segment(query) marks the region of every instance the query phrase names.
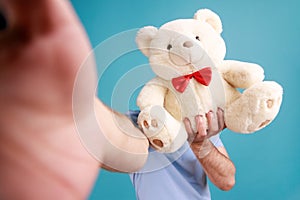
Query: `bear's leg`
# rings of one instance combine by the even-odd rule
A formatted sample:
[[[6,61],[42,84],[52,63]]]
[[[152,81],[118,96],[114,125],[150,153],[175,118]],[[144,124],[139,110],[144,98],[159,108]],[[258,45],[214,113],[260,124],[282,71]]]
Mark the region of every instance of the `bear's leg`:
[[[144,133],[149,140],[152,145],[157,151],[170,153],[175,151],[179,149],[184,143],[187,139],[187,134],[183,124],[171,116],[163,107],[159,106],[150,106],[141,111],[138,118],[138,125],[142,128]]]
[[[279,111],[282,100],[282,87],[275,82],[271,81],[266,81],[255,84],[249,88],[244,91],[240,98],[236,100],[232,103],[226,107],[224,116],[226,125],[230,130],[241,133],[251,133],[259,130],[263,128],[271,122],[275,118]]]

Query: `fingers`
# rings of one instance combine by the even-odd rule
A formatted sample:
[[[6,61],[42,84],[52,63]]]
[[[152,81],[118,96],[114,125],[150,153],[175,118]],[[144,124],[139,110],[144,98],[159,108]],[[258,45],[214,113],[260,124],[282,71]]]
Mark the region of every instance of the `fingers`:
[[[196,142],[201,142],[206,138],[207,134],[206,128],[203,118],[203,116],[199,115],[198,114],[195,118],[196,121],[197,133],[194,140]]]
[[[185,118],[183,121],[185,126],[186,132],[187,130],[188,137],[188,141],[191,142],[194,140],[195,136],[195,134],[193,130],[192,129],[190,121],[188,118]]]
[[[208,125],[208,129],[207,131],[209,136],[212,136],[218,133],[219,131],[219,129],[218,118],[215,118],[214,113],[211,111],[207,113],[206,116]]]
[[[221,131],[226,128],[226,127],[224,119],[224,111],[220,108],[218,108],[217,111],[217,117],[219,129],[219,131]]]
[[[208,123],[208,135],[211,136],[218,134],[221,131],[225,128],[224,115],[224,113],[222,109],[218,108],[215,116],[213,112],[209,111],[206,115]]]
[[[188,141],[191,142],[201,142],[205,139],[207,135],[206,128],[203,118],[204,117],[199,115],[195,117],[197,132],[193,131],[190,121],[188,118],[185,118],[184,121],[185,128],[188,134]]]
[[[191,124],[190,120],[188,118],[184,119],[184,123],[188,136],[190,142],[200,142],[204,140],[205,139],[217,134],[223,130],[226,126],[225,127],[224,116],[224,111],[221,109],[219,107],[215,115],[212,111],[211,111],[206,114],[207,123],[207,127],[206,124],[204,116],[198,115],[195,117],[196,127],[196,131],[193,130]]]

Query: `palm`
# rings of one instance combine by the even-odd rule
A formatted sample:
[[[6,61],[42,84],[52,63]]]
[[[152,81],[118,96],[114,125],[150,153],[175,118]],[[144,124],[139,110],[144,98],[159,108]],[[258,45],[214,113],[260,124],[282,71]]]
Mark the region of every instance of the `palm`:
[[[88,194],[98,170],[97,162],[88,154],[82,146],[77,136],[72,115],[72,91],[76,74],[81,63],[90,51],[89,45],[79,24],[68,8],[64,1],[54,0],[50,1],[37,1],[31,4],[36,4],[33,9],[25,0],[28,6],[21,5],[21,10],[27,14],[26,7],[36,10],[43,7],[38,14],[34,10],[27,19],[14,24],[0,35],[0,130],[0,158],[1,162],[0,169],[0,194],[4,194],[13,199],[17,197],[32,199],[43,199],[46,195],[49,199],[74,198],[85,198]],[[16,0],[4,1],[8,10],[19,12],[18,4],[23,4]],[[32,19],[42,18],[40,21],[36,20],[31,23]],[[12,187],[18,192],[10,192]],[[59,18],[51,17],[59,14]],[[52,9],[46,9],[45,4]]]

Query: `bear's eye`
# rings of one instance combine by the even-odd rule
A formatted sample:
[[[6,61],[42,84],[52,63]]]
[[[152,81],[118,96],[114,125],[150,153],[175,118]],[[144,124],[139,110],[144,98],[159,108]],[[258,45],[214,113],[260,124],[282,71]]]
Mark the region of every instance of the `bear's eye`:
[[[199,41],[200,41],[200,37],[198,36],[196,36],[195,39]]]
[[[170,44],[168,44],[167,48],[169,51],[172,47],[172,45]]]

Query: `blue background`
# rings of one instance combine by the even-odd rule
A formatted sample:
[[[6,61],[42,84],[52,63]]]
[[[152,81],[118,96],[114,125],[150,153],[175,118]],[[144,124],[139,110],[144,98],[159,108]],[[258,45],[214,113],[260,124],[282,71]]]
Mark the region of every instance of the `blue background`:
[[[263,1],[259,0],[246,1],[232,0],[223,1],[211,0],[166,0],[162,1],[156,0],[91,0],[87,1],[79,0],[71,0],[86,29],[93,47],[115,34],[129,29],[142,27],[146,25],[159,26],[168,21],[178,18],[191,18],[196,10],[203,8],[208,8],[219,14],[223,23],[223,36],[227,45],[227,59],[234,59],[258,63],[265,68],[266,79],[278,81],[284,88],[284,96],[281,111],[273,123],[257,133],[250,135],[241,135],[233,133],[227,130],[222,133],[222,139],[237,169],[236,180],[236,185],[231,191],[227,192],[222,191],[211,185],[212,197],[217,200],[228,199],[260,200],[264,199],[281,200],[293,200],[300,199],[300,147],[299,142],[300,136],[298,128],[299,96],[299,75],[300,69],[299,65],[300,49],[300,1],[296,0],[276,1],[267,0]],[[120,199],[135,199],[133,188],[129,179],[128,175],[108,172],[102,169],[89,200],[102,199],[115,200]],[[105,103],[110,104],[114,84],[119,77],[138,64],[147,62],[146,58],[140,53],[129,54],[127,59],[122,59],[107,70],[108,78],[102,80],[106,86],[99,96]]]

